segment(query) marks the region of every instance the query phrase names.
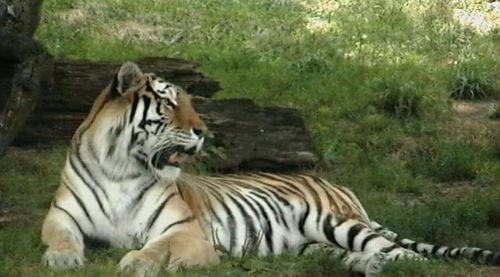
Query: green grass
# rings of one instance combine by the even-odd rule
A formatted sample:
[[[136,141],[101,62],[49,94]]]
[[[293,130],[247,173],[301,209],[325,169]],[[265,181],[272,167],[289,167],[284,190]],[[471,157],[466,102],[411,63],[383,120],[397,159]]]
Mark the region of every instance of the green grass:
[[[450,130],[456,127],[450,104],[453,98],[472,100],[499,98],[498,57],[500,50],[498,31],[481,34],[452,20],[454,8],[476,10],[478,1],[419,0],[415,1],[381,0],[355,1],[351,0],[331,1],[318,0],[290,1],[257,0],[253,1],[137,0],[45,0],[43,10],[43,19],[36,36],[56,58],[100,60],[131,60],[149,56],[168,56],[200,61],[203,73],[222,82],[224,89],[216,95],[220,98],[237,97],[250,98],[262,105],[288,107],[300,110],[319,150],[324,166],[317,169],[317,173],[353,189],[374,218],[406,236],[454,245],[477,245],[500,251],[499,229],[500,131],[492,129],[489,136],[473,132],[457,136]],[[78,272],[58,273],[43,269],[38,263],[43,250],[39,237],[42,220],[57,184],[64,156],[64,145],[48,149],[13,149],[0,162],[0,182],[6,206],[15,219],[0,229],[0,276],[114,276],[116,264],[125,250],[94,250],[89,253],[89,266]],[[216,267],[182,272],[174,275],[246,276],[250,275],[311,276],[347,273],[326,255],[317,256],[231,259]],[[483,269],[463,263],[433,262],[390,266],[387,276],[473,276]],[[457,192],[461,187],[455,183],[465,184],[470,192],[457,195],[441,194],[443,186]]]

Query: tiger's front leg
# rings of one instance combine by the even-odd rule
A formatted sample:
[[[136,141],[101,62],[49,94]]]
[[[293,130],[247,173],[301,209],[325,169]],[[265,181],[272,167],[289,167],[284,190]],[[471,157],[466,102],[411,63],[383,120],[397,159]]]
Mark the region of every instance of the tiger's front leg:
[[[77,268],[83,266],[85,261],[84,254],[84,242],[80,227],[73,219],[68,211],[54,203],[53,204],[44,222],[42,230],[42,240],[48,247],[42,258],[42,262],[43,264],[52,268],[61,270]]]
[[[159,273],[163,266],[166,266],[168,270],[175,270],[180,267],[188,267],[202,265],[215,264],[219,262],[219,258],[214,248],[209,241],[204,238],[204,235],[197,221],[193,220],[172,227],[169,232],[151,240],[140,250],[133,250],[126,254],[121,260],[119,264],[120,270],[133,274],[135,276],[155,276]]]

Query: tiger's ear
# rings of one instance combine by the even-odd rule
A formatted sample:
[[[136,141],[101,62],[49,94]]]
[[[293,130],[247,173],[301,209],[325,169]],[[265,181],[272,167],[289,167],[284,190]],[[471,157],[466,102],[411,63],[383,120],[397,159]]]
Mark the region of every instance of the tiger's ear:
[[[130,88],[136,85],[142,76],[143,74],[139,67],[135,63],[131,62],[125,62],[120,68],[113,81],[111,88],[113,90],[112,93],[116,95],[122,95]]]

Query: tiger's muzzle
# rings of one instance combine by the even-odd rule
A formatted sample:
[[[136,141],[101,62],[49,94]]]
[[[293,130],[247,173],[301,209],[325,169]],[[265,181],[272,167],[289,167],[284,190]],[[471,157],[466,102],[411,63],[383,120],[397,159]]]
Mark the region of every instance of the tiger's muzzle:
[[[188,148],[181,146],[177,146],[173,148],[159,151],[153,155],[153,166],[158,169],[162,169],[166,166],[180,167],[180,165],[190,160],[195,154],[199,152],[199,148],[196,145]]]

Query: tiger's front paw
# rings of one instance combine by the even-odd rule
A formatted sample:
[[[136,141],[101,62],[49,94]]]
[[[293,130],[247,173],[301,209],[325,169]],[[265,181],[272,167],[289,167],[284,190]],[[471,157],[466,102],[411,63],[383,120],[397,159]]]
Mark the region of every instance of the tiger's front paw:
[[[134,250],[127,253],[121,260],[119,264],[119,269],[123,272],[127,273],[135,277],[153,277],[158,275],[162,267],[162,263],[157,260],[150,253],[146,253],[136,250]]]
[[[85,259],[83,255],[73,250],[66,249],[62,250],[49,249],[47,249],[42,258],[42,264],[51,268],[59,270],[68,270],[82,267],[84,265]]]

